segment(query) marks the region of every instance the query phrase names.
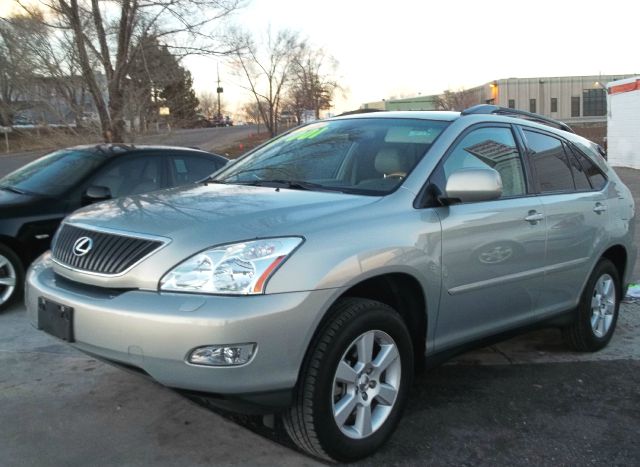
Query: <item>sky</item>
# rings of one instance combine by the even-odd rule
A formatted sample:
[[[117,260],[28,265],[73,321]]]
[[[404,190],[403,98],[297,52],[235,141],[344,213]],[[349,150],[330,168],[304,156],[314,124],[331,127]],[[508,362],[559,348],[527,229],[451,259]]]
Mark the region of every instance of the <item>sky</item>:
[[[299,31],[318,47],[322,47],[337,59],[339,82],[348,89],[348,97],[337,99],[335,113],[358,108],[363,103],[395,97],[435,94],[447,89],[469,88],[500,78],[640,73],[640,55],[637,32],[640,15],[640,2],[631,0],[620,1],[564,0],[507,1],[501,0],[482,1],[460,0],[437,1],[421,0],[325,0],[312,2],[297,0],[253,0],[250,5],[236,15],[235,21],[245,28],[260,34],[270,25],[273,30],[287,28]],[[215,60],[193,57],[185,62],[193,72],[197,90],[215,90]],[[220,68],[226,98],[239,101],[249,99],[235,84],[239,81],[221,61]]]
[[[454,0],[442,1],[420,0],[250,0],[248,6],[237,12],[232,20],[239,26],[260,35],[269,27],[274,31],[285,28],[298,31],[317,47],[321,47],[339,61],[337,77],[347,94],[336,99],[334,113],[359,108],[363,103],[396,97],[407,97],[439,93],[447,89],[468,88],[500,78],[640,73],[640,54],[637,35],[640,4],[639,0],[535,0],[531,1],[513,0]],[[192,56],[182,62],[192,71],[196,91],[216,92],[216,64],[220,67],[224,99],[232,111],[251,99],[224,60]],[[0,0],[0,17],[14,4],[13,0]]]

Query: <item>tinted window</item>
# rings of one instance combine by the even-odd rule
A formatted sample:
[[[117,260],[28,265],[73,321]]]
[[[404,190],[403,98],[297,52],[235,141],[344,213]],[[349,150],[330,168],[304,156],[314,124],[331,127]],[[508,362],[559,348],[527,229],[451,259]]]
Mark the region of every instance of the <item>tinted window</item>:
[[[121,156],[121,158],[108,166],[92,180],[91,185],[104,186],[109,188],[114,198],[124,196],[149,192],[163,188],[161,180],[162,168],[162,158],[158,156],[134,157]]]
[[[573,96],[575,97],[571,97],[571,116],[574,117],[579,117],[580,115],[580,97],[579,97]]]
[[[551,103],[550,108],[551,106],[551,112],[557,112],[558,110],[558,99],[556,98],[551,98]]]
[[[445,179],[457,170],[464,168],[491,168],[497,171],[501,175],[503,186],[503,192],[502,197],[511,197],[526,194],[526,185],[520,156],[511,130],[507,128],[479,128],[468,133],[453,149],[442,166],[443,173]]]
[[[174,185],[183,185],[201,180],[214,172],[224,165],[224,161],[197,156],[189,155],[175,155],[169,157],[170,163],[170,169]]]
[[[526,139],[532,165],[535,169],[535,173],[541,193],[545,193],[569,191],[574,191],[574,185],[571,170],[565,153],[561,141],[552,137],[538,133],[525,130]]]
[[[591,186],[582,164],[580,162],[575,156],[569,148],[565,145],[565,150],[570,164],[573,176],[575,187],[577,191],[587,191],[591,190]]]
[[[508,107],[511,109],[515,109],[515,100],[513,99],[509,99],[508,102]]]
[[[31,193],[49,195],[59,195],[78,183],[105,161],[108,156],[102,152],[85,150],[60,150],[47,155],[31,163],[24,166],[0,179],[0,187],[7,187]]]
[[[606,101],[606,91],[603,89],[584,89],[583,94],[584,116],[602,116],[606,115],[607,102]]]
[[[537,111],[536,108],[536,99],[530,99],[529,102],[529,111],[533,113],[534,113]]]
[[[584,171],[590,182],[592,187],[597,190],[601,190],[605,185],[607,181],[605,177],[592,160],[575,150],[576,155],[584,169]]]

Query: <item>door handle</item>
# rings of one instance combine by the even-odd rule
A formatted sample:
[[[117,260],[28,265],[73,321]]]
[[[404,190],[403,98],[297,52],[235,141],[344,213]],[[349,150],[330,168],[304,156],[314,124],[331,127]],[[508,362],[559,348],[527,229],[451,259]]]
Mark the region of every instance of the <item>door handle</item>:
[[[544,215],[534,210],[530,210],[528,214],[524,219],[526,221],[534,225],[536,224],[540,221],[544,219]]]
[[[606,211],[607,210],[607,206],[601,203],[597,202],[594,207],[593,210],[595,212],[598,214],[599,214]]]

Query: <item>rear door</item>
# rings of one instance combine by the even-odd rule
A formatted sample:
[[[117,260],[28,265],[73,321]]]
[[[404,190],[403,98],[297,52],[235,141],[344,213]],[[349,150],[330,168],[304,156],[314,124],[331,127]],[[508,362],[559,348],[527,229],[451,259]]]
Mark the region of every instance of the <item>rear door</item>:
[[[435,344],[439,350],[512,327],[530,319],[536,309],[539,292],[543,282],[545,241],[545,224],[539,199],[531,192],[520,149],[511,126],[494,124],[487,126],[473,127],[461,136],[444,157],[429,181],[443,193],[447,177],[458,169],[470,167],[491,167],[500,173],[503,183],[503,196],[495,201],[456,204],[435,208],[442,225],[442,287],[440,311],[438,316]]]
[[[523,133],[528,152],[527,156],[531,165],[536,190],[542,203],[547,224],[547,243],[544,286],[540,296],[540,315],[567,310],[576,304],[584,284],[607,237],[607,226],[609,219],[606,189],[607,180],[594,163],[585,156],[571,149],[570,145],[555,135],[536,129],[525,128]]]

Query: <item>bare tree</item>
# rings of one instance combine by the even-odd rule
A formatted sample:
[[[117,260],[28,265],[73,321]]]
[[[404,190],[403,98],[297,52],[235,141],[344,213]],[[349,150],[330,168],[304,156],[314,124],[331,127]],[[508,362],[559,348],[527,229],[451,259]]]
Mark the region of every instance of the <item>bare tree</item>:
[[[271,136],[278,134],[279,116],[286,88],[293,75],[293,66],[300,54],[304,44],[297,33],[287,30],[282,30],[274,34],[269,27],[261,47],[257,45],[256,41],[250,34],[236,30],[230,38],[231,48],[236,51],[233,57],[233,64],[237,72],[246,82],[245,89],[249,90],[255,101],[262,120]]]
[[[477,98],[471,90],[460,89],[457,91],[447,90],[441,95],[436,97],[436,109],[439,110],[461,111],[471,106],[479,103]]]
[[[211,28],[230,15],[243,5],[242,0],[120,0],[116,2],[101,0],[40,0],[38,6],[45,10],[48,25],[58,30],[70,31],[81,74],[95,103],[105,140],[118,142],[124,139],[125,91],[130,64],[141,50],[137,45],[141,37],[152,36],[166,43],[176,54],[224,54],[230,51],[218,49],[219,39]],[[102,86],[93,62],[98,61],[100,71],[107,85]],[[32,2],[22,4],[24,11],[34,14]]]
[[[205,91],[198,94],[198,99],[200,103],[200,112],[206,116],[210,118],[217,114],[217,97],[213,92]]]
[[[242,106],[241,110],[244,115],[246,121],[252,123],[259,124],[262,118],[260,112],[259,105],[254,101],[252,101],[247,103]]]
[[[9,19],[1,18],[0,23],[0,125],[10,126],[17,111],[21,110],[20,106],[24,103],[21,98],[25,92],[25,82],[27,77],[33,76],[32,71],[33,67],[32,58],[22,45],[22,38],[20,33]]]
[[[302,116],[304,111],[313,111],[316,119],[320,119],[320,111],[331,108],[335,92],[340,88],[334,76],[337,68],[337,61],[322,49],[315,49],[306,44],[302,48],[301,52],[295,59],[293,65],[294,76],[288,93],[287,108],[295,115],[298,124],[302,124]]]

